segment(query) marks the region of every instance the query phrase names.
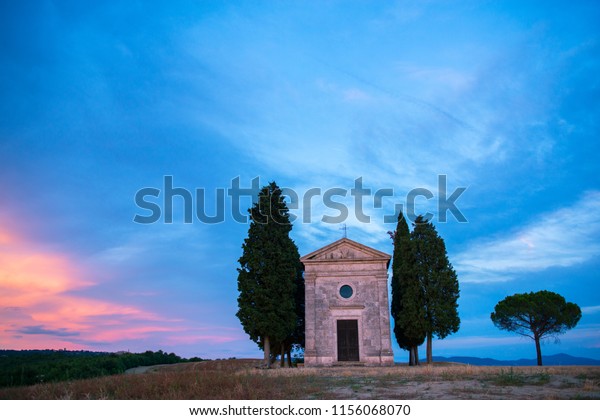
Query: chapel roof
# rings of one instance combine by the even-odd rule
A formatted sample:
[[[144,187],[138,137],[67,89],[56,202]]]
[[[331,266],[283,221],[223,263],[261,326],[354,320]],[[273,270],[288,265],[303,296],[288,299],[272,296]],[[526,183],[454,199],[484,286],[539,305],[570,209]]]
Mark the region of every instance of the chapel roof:
[[[385,261],[388,267],[391,256],[390,255],[347,238],[343,238],[314,251],[300,258],[300,261],[305,264],[309,263],[314,263],[326,261],[346,261],[350,260],[367,261]]]

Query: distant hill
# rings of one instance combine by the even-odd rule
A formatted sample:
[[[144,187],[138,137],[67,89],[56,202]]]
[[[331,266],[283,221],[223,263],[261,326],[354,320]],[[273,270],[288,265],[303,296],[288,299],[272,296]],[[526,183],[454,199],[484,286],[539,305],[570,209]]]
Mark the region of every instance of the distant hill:
[[[434,362],[450,362],[467,364],[479,366],[533,366],[537,365],[537,359],[502,360],[498,360],[490,358],[466,357],[456,356],[458,357],[437,357],[433,357]],[[593,359],[589,358],[577,357],[562,353],[554,355],[543,356],[543,364],[546,366],[570,366],[574,365],[587,366],[600,366],[600,360]]]

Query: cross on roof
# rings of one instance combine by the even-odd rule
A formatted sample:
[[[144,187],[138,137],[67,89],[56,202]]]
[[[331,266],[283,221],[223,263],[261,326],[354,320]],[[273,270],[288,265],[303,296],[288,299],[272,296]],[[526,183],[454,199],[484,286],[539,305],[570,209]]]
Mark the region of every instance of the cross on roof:
[[[347,238],[347,231],[348,229],[346,224],[342,224],[344,225],[338,230],[343,230],[344,232],[344,236],[342,237]]]

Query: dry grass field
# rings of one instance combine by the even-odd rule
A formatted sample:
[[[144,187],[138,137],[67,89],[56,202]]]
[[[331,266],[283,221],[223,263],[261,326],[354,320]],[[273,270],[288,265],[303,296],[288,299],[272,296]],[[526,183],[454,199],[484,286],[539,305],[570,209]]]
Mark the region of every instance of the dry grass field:
[[[316,369],[307,368],[262,370],[255,368],[257,361],[241,359],[167,365],[138,369],[138,373],[117,375],[93,379],[37,385],[26,387],[0,389],[0,399],[250,399],[400,399],[404,400],[421,399],[600,399],[600,367],[573,366],[557,367],[482,367],[453,364],[415,367],[399,366],[385,368],[339,367]]]

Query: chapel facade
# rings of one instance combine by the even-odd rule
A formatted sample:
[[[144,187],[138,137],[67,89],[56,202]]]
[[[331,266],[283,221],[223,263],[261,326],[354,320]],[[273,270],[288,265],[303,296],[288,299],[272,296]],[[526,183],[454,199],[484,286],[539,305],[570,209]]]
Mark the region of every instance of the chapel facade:
[[[304,362],[305,366],[328,366],[340,364],[356,364],[370,366],[385,366],[394,364],[391,343],[390,318],[387,279],[391,256],[346,238],[343,238],[300,258],[304,266],[305,288],[305,343]]]

